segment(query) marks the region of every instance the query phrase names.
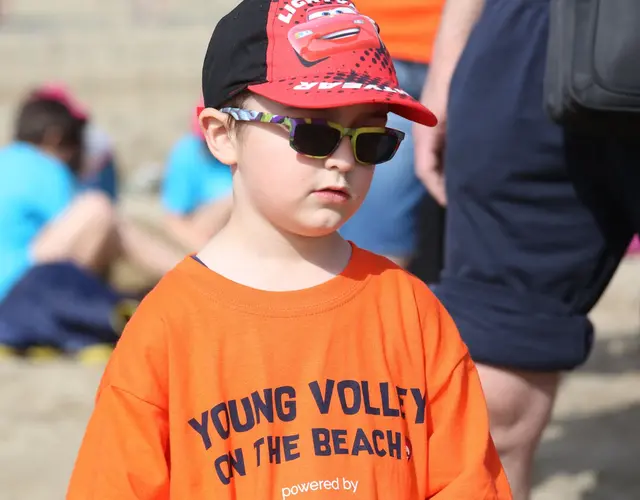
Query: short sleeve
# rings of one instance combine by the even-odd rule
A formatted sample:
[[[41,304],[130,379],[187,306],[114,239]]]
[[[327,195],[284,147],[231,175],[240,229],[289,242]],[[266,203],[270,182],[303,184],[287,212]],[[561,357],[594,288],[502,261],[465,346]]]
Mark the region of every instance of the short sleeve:
[[[506,476],[490,434],[488,411],[477,371],[453,321],[443,306],[432,295],[430,313],[424,317],[425,350],[428,403],[428,453],[430,458],[427,472],[429,488],[427,498],[435,500],[457,500],[463,498],[471,500],[510,500],[512,496]]]
[[[125,330],[106,369],[98,391],[95,407],[85,433],[68,489],[67,500],[99,499],[110,500],[169,500],[169,435],[167,391],[167,360],[165,327],[156,306],[144,301]]]

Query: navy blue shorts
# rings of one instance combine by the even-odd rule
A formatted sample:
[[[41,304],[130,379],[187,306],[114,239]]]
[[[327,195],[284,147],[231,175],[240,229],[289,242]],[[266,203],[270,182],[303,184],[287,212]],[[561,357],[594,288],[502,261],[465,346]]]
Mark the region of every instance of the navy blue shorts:
[[[453,317],[476,362],[523,370],[550,371],[571,369],[586,361],[592,344],[593,329],[586,315],[606,288],[640,222],[640,149],[636,144],[572,135],[550,121],[544,112],[542,91],[549,17],[549,0],[489,0],[468,42],[451,83],[445,163],[448,199],[445,247],[445,267],[440,285],[434,289]]]
[[[115,343],[118,337],[118,324],[114,322],[117,305],[123,304],[123,297],[109,287],[96,277],[71,263],[53,263],[32,267],[0,303],[0,344],[18,349],[23,349],[35,346],[48,346],[58,348],[67,352],[73,352],[92,345],[104,343]]]

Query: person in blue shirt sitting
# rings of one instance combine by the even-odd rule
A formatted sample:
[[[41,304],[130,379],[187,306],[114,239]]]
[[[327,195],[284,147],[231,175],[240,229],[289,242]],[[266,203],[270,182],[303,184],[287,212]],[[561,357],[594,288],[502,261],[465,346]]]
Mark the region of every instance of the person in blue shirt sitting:
[[[191,131],[176,143],[169,156],[161,194],[167,228],[171,236],[188,252],[197,251],[220,229],[226,224],[230,213],[231,205],[232,177],[229,167],[219,162],[208,150],[195,113]]]
[[[109,196],[100,190],[78,191],[77,178],[83,164],[83,143],[86,121],[76,116],[67,106],[57,100],[31,97],[24,102],[17,116],[14,141],[0,151],[0,354],[40,345],[53,345],[64,351],[78,353],[86,349],[110,343],[116,338],[112,314],[123,298],[97,278],[119,251],[116,214]]]
[[[59,82],[47,82],[33,89],[29,95],[29,99],[53,100],[65,105],[76,119],[84,121],[82,165],[77,172],[77,193],[99,191],[105,195],[115,204],[119,201],[119,184],[116,156],[111,138],[94,120],[87,107],[81,102],[67,85]],[[146,231],[126,214],[120,214],[112,241],[114,249],[117,242],[120,251],[119,256],[129,260],[153,279],[158,279],[183,258],[184,248],[178,249]],[[110,271],[105,268],[106,274]]]

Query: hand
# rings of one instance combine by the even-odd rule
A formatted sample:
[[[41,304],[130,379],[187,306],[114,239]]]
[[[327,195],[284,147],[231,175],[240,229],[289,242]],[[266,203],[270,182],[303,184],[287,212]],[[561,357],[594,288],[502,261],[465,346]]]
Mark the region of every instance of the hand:
[[[446,119],[445,112],[438,116],[439,122],[437,126],[432,128],[416,124],[413,131],[415,154],[415,171],[417,176],[425,186],[431,195],[440,205],[445,206],[447,201],[446,196],[443,156],[445,144]]]

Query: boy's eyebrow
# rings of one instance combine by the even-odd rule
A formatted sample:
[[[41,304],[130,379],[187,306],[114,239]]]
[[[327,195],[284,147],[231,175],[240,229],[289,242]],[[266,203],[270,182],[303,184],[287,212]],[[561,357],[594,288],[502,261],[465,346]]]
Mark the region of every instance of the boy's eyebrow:
[[[367,118],[379,118],[386,119],[389,112],[388,110],[379,109],[375,111],[368,113],[362,113],[364,114],[360,116],[362,117]]]
[[[332,110],[322,109],[315,109],[291,108],[291,112],[296,111],[289,116],[300,117],[313,117],[322,114],[325,118],[328,112],[330,115]],[[381,109],[379,108],[372,111],[364,111],[358,115],[356,121],[362,121],[370,119],[382,119],[386,120],[390,111],[387,109]],[[334,117],[327,117],[330,122]]]
[[[357,116],[356,120],[353,123],[364,122],[371,120],[388,120],[388,110],[379,109],[374,111],[364,112]]]

